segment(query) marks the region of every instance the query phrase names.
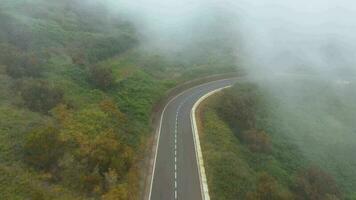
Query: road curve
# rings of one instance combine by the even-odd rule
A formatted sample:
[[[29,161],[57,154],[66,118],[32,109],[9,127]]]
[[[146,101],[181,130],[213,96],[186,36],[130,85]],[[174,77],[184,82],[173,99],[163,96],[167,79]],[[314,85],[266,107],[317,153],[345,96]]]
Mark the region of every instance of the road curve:
[[[189,89],[181,93],[168,102],[163,111],[161,117],[160,126],[158,130],[158,139],[149,194],[148,200],[203,200],[202,188],[196,153],[196,149],[194,145],[194,136],[192,131],[191,116],[191,112],[194,105],[200,98],[209,93],[218,89],[233,85],[237,79],[234,78],[215,81],[200,85]]]

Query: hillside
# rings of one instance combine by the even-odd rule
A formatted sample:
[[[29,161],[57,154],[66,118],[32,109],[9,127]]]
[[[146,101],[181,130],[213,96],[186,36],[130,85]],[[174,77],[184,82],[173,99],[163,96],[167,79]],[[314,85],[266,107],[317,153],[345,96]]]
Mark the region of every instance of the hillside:
[[[221,93],[204,102],[199,111],[201,132],[201,142],[212,199],[337,199],[355,199],[354,171],[351,167],[355,161],[351,145],[346,145],[352,141],[354,126],[351,122],[354,111],[352,102],[355,98],[352,88],[352,84],[344,84],[339,81],[333,81],[325,82],[325,78],[311,77],[299,77],[295,80],[304,80],[297,83],[292,77],[278,77],[263,78],[255,83],[241,81],[232,88]],[[292,84],[296,87],[292,92],[284,89],[288,84]]]
[[[85,199],[89,198],[118,199],[137,199],[140,194],[139,187],[141,166],[138,165],[145,154],[147,142],[151,136],[150,117],[152,107],[165,93],[170,88],[186,80],[211,74],[234,70],[235,66],[233,58],[212,52],[206,58],[200,56],[191,56],[187,59],[171,59],[152,50],[142,50],[140,37],[132,23],[98,1],[81,1],[9,0],[0,2],[0,155],[0,199]],[[211,44],[206,44],[207,50]]]

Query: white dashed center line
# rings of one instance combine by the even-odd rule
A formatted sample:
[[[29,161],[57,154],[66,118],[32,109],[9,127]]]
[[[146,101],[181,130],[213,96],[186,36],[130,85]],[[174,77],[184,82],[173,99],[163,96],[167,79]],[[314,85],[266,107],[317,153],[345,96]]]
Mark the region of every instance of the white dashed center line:
[[[174,135],[174,199],[176,200],[178,199],[177,194],[177,141],[178,125],[178,120],[179,112],[181,108],[185,101],[183,101],[178,107],[176,114],[175,130]]]
[[[177,190],[177,147],[178,123],[178,119],[180,110],[183,105],[190,97],[188,97],[178,106],[176,114],[175,130],[174,135],[174,199],[176,200],[178,199],[177,192],[178,188]]]

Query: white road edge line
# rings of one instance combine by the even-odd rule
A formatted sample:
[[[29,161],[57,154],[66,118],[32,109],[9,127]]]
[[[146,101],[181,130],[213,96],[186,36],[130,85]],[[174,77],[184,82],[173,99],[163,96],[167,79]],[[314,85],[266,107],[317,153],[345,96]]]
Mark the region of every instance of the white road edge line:
[[[198,130],[196,122],[196,110],[200,103],[210,96],[224,89],[232,87],[232,85],[224,87],[212,91],[206,94],[200,98],[198,100],[194,105],[191,111],[191,123],[194,141],[197,160],[197,164],[199,173],[199,178],[201,189],[202,196],[203,200],[210,200],[210,198],[207,180],[205,170],[202,152],[201,149]]]
[[[165,112],[169,104],[180,96],[189,91],[202,86],[217,82],[229,80],[233,79],[235,78],[225,78],[227,79],[223,79],[209,82],[195,86],[184,91],[183,91],[169,100],[167,104],[165,106],[161,114],[159,127],[158,132],[157,138],[157,142],[154,155],[154,159],[152,171],[150,186],[149,197],[148,195],[148,200],[151,200],[153,183],[154,180],[155,168],[156,163],[157,159],[158,150],[160,138],[161,131],[163,118]]]

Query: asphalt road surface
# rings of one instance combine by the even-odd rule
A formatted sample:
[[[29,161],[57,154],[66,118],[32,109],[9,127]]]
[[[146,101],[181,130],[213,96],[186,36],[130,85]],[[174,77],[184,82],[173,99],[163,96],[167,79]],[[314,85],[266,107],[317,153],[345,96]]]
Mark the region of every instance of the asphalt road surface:
[[[201,85],[187,90],[176,97],[167,104],[162,114],[159,135],[159,139],[151,183],[151,188],[149,196],[149,200],[203,200],[197,161],[190,117],[191,111],[195,103],[203,96],[208,93],[217,89],[229,86],[236,82],[236,78],[216,81]]]

